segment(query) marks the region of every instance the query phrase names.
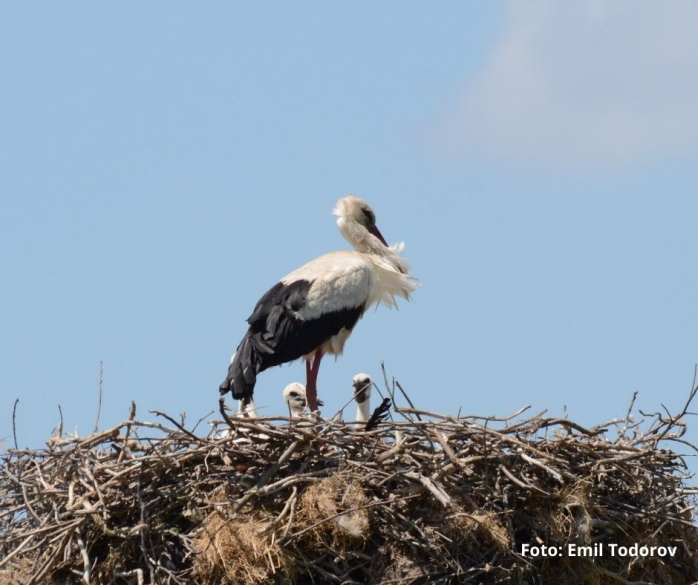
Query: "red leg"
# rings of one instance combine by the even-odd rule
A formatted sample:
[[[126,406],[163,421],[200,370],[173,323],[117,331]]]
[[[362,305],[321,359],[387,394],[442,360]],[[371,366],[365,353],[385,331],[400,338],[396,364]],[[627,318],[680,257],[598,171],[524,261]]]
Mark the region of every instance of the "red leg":
[[[306,394],[309,407],[312,413],[318,411],[317,396],[317,379],[320,363],[323,356],[322,349],[317,349],[313,357],[311,365],[310,360],[306,360]]]

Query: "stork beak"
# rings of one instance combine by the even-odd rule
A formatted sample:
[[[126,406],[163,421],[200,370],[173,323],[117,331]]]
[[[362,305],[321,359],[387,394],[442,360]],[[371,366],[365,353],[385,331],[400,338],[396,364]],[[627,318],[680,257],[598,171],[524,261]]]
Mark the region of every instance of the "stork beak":
[[[355,400],[359,403],[363,403],[366,399],[366,390],[369,386],[361,382],[358,381],[353,383],[354,392]]]
[[[388,247],[388,245],[381,233],[375,225],[368,228],[370,233],[376,237],[387,247]]]

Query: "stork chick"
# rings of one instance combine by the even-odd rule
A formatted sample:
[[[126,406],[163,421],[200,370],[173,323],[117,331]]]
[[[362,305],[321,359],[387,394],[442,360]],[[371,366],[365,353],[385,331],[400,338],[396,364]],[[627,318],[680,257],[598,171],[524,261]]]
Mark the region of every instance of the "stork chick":
[[[284,400],[288,406],[291,420],[296,420],[302,417],[305,411],[307,404],[306,389],[304,385],[298,382],[292,382],[284,388],[283,393]]]
[[[364,423],[368,421],[370,416],[370,399],[373,382],[370,376],[364,373],[358,373],[353,378],[354,396],[357,403],[357,409],[356,422]]]

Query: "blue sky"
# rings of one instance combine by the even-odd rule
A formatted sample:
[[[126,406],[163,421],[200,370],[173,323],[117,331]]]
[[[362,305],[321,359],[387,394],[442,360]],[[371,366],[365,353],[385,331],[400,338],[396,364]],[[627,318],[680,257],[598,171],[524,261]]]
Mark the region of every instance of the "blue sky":
[[[191,422],[217,409],[219,386],[257,298],[282,276],[323,252],[346,247],[330,215],[336,199],[350,192],[367,200],[377,213],[379,227],[389,242],[402,241],[422,288],[396,312],[381,308],[364,316],[337,363],[327,358],[320,371],[319,392],[329,416],[350,397],[352,376],[361,370],[379,378],[381,359],[419,407],[440,412],[504,416],[527,404],[590,426],[625,414],[633,391],[645,411],[679,410],[688,396],[698,355],[697,195],[698,171],[698,7],[689,0],[660,4],[646,1],[556,3],[535,2],[235,3],[4,3],[0,8],[0,198],[0,437],[11,446],[13,401],[18,397],[17,434],[20,445],[38,446],[48,439],[62,409],[66,429],[87,435],[96,421],[100,360],[104,362],[102,429],[125,418],[134,399],[140,419],[152,419],[149,409],[186,414]],[[262,373],[255,398],[265,414],[282,414],[281,388],[305,375],[301,363]],[[691,419],[688,439],[698,443],[698,423]]]

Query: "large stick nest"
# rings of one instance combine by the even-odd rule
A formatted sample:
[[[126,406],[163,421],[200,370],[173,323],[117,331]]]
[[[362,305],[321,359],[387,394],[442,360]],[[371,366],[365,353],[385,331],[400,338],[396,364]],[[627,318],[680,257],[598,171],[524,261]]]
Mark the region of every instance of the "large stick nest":
[[[2,457],[0,471],[0,585],[46,583],[182,584],[197,583],[646,583],[683,584],[698,581],[698,529],[692,521],[695,489],[686,486],[689,478],[683,458],[658,444],[680,441],[686,425],[680,417],[647,416],[636,422],[629,411],[626,419],[586,429],[566,419],[515,415],[506,419],[443,416],[412,409],[398,409],[400,421],[383,422],[371,432],[339,421],[317,423],[276,419],[236,419],[203,437],[164,414],[168,425],[135,420],[135,405],[129,419],[111,429],[85,438],[54,436],[43,450],[13,449]],[[610,555],[609,546],[677,547],[674,554]],[[568,545],[591,546],[605,544],[603,555],[570,556]],[[524,545],[553,547],[561,553],[554,558],[522,553]]]

